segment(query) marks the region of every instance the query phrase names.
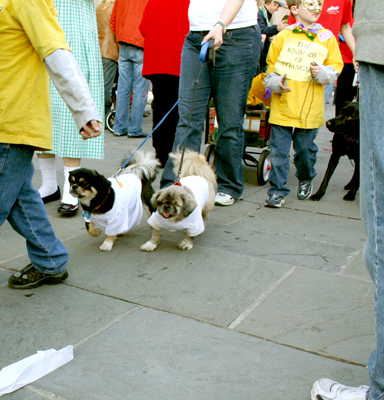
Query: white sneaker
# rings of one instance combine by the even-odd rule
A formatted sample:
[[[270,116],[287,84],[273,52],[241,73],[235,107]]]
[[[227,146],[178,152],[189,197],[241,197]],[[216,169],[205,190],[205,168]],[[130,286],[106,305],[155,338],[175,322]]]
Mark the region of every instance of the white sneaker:
[[[322,379],[318,380],[313,384],[311,391],[311,399],[314,400],[365,400],[366,396],[369,386],[352,387],[348,387],[327,378]]]
[[[215,205],[226,206],[228,206],[234,204],[236,200],[230,195],[220,192],[216,194],[215,199]]]

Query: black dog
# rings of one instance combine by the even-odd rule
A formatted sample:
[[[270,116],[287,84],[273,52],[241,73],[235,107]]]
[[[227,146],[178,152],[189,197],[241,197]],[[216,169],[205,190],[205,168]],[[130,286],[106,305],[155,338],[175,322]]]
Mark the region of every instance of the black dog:
[[[327,128],[334,133],[332,144],[332,152],[325,175],[318,191],[310,197],[310,200],[318,201],[324,196],[329,182],[339,162],[341,156],[347,155],[350,160],[354,160],[355,166],[354,172],[351,181],[343,188],[349,192],[343,198],[345,201],[355,201],[356,193],[359,187],[359,166],[360,162],[359,155],[359,104],[356,102],[346,103],[337,117],[326,122]]]
[[[69,181],[72,195],[78,198],[83,208],[87,232],[93,236],[99,236],[101,232],[97,226],[105,229],[106,238],[99,249],[103,251],[110,251],[118,235],[128,232],[141,222],[143,205],[149,216],[153,210],[150,200],[154,192],[152,184],[156,176],[156,168],[159,164],[154,152],[145,153],[139,150],[121,173],[115,178],[107,179],[96,171],[82,168],[70,172]]]

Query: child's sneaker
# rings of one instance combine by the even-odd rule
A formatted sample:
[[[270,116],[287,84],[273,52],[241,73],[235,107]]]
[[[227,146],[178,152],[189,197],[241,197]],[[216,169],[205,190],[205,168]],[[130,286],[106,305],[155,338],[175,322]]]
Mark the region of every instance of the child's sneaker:
[[[299,184],[297,188],[297,196],[299,200],[305,200],[309,198],[311,196],[313,187],[312,182],[302,183],[299,182]]]
[[[311,400],[365,400],[367,392],[369,388],[368,386],[352,387],[348,387],[341,384],[332,380],[326,378],[318,380],[313,384],[311,392]]]
[[[275,193],[271,195],[270,195],[269,199],[266,200],[264,204],[264,206],[269,207],[280,208],[285,202],[285,197],[279,194]]]

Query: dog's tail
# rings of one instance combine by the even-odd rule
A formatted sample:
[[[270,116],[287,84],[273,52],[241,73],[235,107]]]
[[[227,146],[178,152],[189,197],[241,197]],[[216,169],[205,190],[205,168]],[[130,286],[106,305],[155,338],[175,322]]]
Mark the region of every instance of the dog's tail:
[[[124,174],[133,173],[137,175],[141,180],[145,179],[151,181],[153,181],[156,177],[156,168],[161,165],[158,159],[157,161],[154,151],[137,151],[129,162],[127,167],[125,167],[122,173]]]
[[[217,186],[215,173],[203,155],[193,151],[186,149],[185,151],[180,177],[181,178],[188,176],[200,176],[212,183],[215,188]],[[169,156],[173,162],[175,175],[177,175],[179,169],[181,158],[182,153],[179,151],[175,153],[170,153]]]

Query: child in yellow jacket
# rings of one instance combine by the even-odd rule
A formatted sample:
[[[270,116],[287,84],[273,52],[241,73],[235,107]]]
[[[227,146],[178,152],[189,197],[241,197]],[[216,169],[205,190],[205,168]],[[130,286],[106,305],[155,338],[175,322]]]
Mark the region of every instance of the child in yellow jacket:
[[[290,191],[286,186],[289,169],[289,153],[292,140],[295,153],[294,162],[299,183],[297,190],[297,196],[301,201],[309,198],[312,192],[312,180],[316,176],[315,165],[318,148],[314,142],[319,129],[324,123],[324,86],[334,82],[343,68],[343,64],[338,44],[332,32],[316,23],[320,15],[324,0],[287,0],[288,6],[297,23],[288,27],[279,33],[272,42],[267,58],[268,68],[264,84],[273,91],[269,121],[272,125],[270,145],[270,158],[272,166],[269,179],[271,187],[268,191],[269,198],[264,205],[270,207],[281,207]]]

